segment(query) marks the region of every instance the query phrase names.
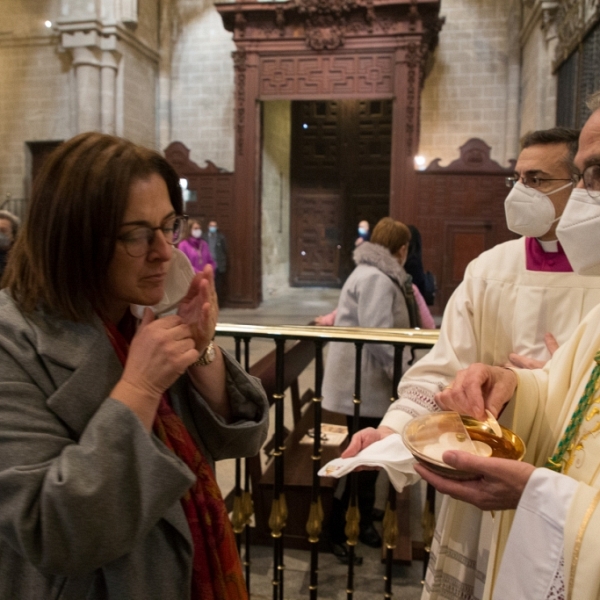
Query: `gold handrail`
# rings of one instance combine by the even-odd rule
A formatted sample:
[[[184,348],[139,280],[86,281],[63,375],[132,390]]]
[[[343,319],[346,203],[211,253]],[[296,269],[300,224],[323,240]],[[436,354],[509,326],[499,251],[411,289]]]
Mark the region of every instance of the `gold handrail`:
[[[439,338],[439,330],[417,329],[386,329],[378,328],[315,326],[297,326],[293,325],[277,326],[247,325],[241,324],[219,323],[216,328],[217,335],[233,335],[237,334],[245,336],[274,338],[283,337],[294,339],[326,339],[330,341],[347,341],[351,340],[369,342],[396,343],[432,347]]]

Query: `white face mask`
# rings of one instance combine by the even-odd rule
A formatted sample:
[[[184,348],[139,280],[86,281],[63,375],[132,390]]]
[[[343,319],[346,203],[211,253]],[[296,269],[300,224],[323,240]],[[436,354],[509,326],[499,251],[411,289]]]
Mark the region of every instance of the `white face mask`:
[[[505,212],[508,229],[518,234],[529,237],[540,237],[546,234],[560,217],[556,217],[554,205],[548,197],[572,185],[572,181],[547,194],[542,193],[517,182],[505,200]]]
[[[600,204],[598,199],[592,199],[585,189],[576,188],[572,192],[556,231],[558,239],[565,252],[574,271],[581,275],[600,275],[600,246],[598,242],[600,230]]]
[[[202,234],[202,230],[200,229],[193,229],[191,233],[194,238],[198,239],[200,238]]]

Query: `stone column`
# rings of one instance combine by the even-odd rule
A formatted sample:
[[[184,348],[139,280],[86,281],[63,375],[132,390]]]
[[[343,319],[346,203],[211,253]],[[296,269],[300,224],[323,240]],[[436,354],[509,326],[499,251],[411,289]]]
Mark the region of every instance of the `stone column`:
[[[105,50],[102,52],[101,73],[101,92],[100,96],[101,112],[101,132],[114,135],[116,132],[116,79],[118,68],[118,63],[120,56],[116,51],[109,51]]]
[[[73,51],[73,67],[75,71],[77,110],[77,133],[100,129],[100,70],[99,49],[91,47],[75,47]]]

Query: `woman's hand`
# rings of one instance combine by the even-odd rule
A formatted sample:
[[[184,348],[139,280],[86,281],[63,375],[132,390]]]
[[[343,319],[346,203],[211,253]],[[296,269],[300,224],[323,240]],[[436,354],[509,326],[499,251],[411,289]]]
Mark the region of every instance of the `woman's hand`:
[[[210,265],[206,265],[203,270],[195,275],[191,282],[187,293],[181,302],[177,313],[184,323],[189,326],[198,351],[202,353],[214,338],[219,312],[217,295],[215,290],[213,269]]]
[[[211,265],[206,265],[202,271],[196,274],[191,283],[188,292],[179,305],[178,315],[190,328],[192,337],[195,343],[195,347],[201,355],[214,338],[218,317],[218,301],[214,283],[214,274]],[[188,372],[193,385],[212,409],[228,423],[231,419],[231,409],[226,390],[226,373],[224,359],[219,347],[215,346],[215,357],[212,363],[208,365],[200,365],[190,368]]]
[[[452,410],[464,415],[469,415],[483,422],[487,417],[485,413],[486,408],[497,418],[503,407],[512,397],[517,386],[517,376],[512,370],[501,367],[494,367],[482,364],[473,364],[466,369],[458,372],[455,380],[443,391],[435,395],[435,400],[442,410]]]
[[[170,316],[156,320],[152,309],[146,308],[140,325],[132,341],[122,377],[111,393],[111,397],[124,403],[140,418],[149,431],[152,426],[156,411],[162,395],[185,371],[189,365],[198,359],[199,354],[195,347],[195,342],[192,336],[190,327],[177,316]]]
[[[516,509],[526,485],[535,467],[529,464],[514,460],[476,456],[466,452],[454,451],[446,451],[443,456],[444,462],[454,468],[472,473],[477,479],[466,481],[455,480],[439,476],[420,464],[413,466],[419,475],[442,493],[447,494],[453,498],[470,503],[482,510],[497,510]]]

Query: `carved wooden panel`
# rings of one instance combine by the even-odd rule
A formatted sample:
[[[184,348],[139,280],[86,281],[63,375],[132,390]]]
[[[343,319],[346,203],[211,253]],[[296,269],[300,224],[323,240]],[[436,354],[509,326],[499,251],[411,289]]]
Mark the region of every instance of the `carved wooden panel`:
[[[443,287],[440,291],[443,297],[447,299],[462,280],[466,268],[470,262],[491,246],[488,238],[493,225],[489,222],[470,222],[465,220],[457,223],[446,223],[444,246],[446,250],[444,258]]]
[[[276,97],[295,98],[316,98],[320,96],[329,96],[342,97],[347,96],[384,97],[393,95],[393,54],[381,54],[329,55],[315,55],[308,57],[262,57],[260,63],[260,98],[267,99]]]
[[[274,99],[335,101],[341,99],[366,100],[393,99],[394,126],[391,144],[391,174],[383,178],[389,183],[389,213],[397,218],[412,221],[415,209],[415,178],[412,168],[412,158],[418,146],[418,135],[420,95],[428,60],[436,45],[444,19],[439,17],[440,0],[327,0],[240,1],[216,4],[226,29],[232,32],[236,50],[233,54],[236,80],[235,109],[236,154],[234,195],[236,212],[241,222],[236,231],[247,251],[242,260],[232,265],[234,287],[229,298],[239,306],[256,306],[260,300],[260,203],[258,182],[260,178],[260,129],[257,107],[260,100]],[[360,201],[369,206],[378,202],[379,189],[374,191],[377,198],[367,198],[368,193],[360,195]]]
[[[341,225],[341,198],[339,192],[331,191],[297,189],[293,196],[293,207],[294,217],[291,230],[291,254],[290,263],[292,285],[314,285],[337,286],[341,284],[339,264],[340,260],[340,246],[339,241]]]
[[[471,139],[460,148],[461,156],[446,167],[441,167],[438,160],[434,160],[426,170],[417,172],[417,211],[414,224],[419,228],[422,236],[423,262],[425,269],[434,272],[439,286],[434,311],[440,315],[449,297],[462,279],[466,265],[482,251],[516,236],[507,229],[505,221],[504,201],[508,192],[505,183],[505,177],[514,171],[514,163],[505,169],[490,159],[490,147],[481,140]]]
[[[210,161],[206,161],[207,166],[202,168],[190,159],[190,151],[182,142],[172,142],[165,150],[165,157],[180,177],[187,180],[187,187],[193,200],[185,202],[184,210],[191,217],[201,220],[207,229],[209,220],[217,220],[220,231],[227,237],[229,258],[242,255],[247,250],[240,246],[234,232],[233,187],[234,182],[232,173],[220,168]]]
[[[326,259],[332,261],[330,265],[319,264],[315,269],[304,261],[292,261],[290,279],[293,285],[330,285],[341,283],[354,268],[352,254],[357,233],[357,223],[364,218],[373,225],[389,212],[390,170],[392,125],[392,102],[387,100],[293,102],[292,107],[292,231],[291,254],[299,257],[309,243],[304,236],[304,226],[309,227],[311,244],[323,243],[323,251],[310,251],[322,261]],[[338,198],[336,223],[326,235],[316,236],[314,226],[304,214],[306,197],[311,200],[307,206],[319,213],[319,192],[326,206],[331,206],[331,191]],[[332,239],[338,247],[336,253],[329,252]],[[298,239],[302,240],[302,248],[295,245]],[[329,275],[337,268],[335,279]],[[322,280],[315,279],[319,273],[323,274]],[[298,224],[304,219],[304,225]]]

